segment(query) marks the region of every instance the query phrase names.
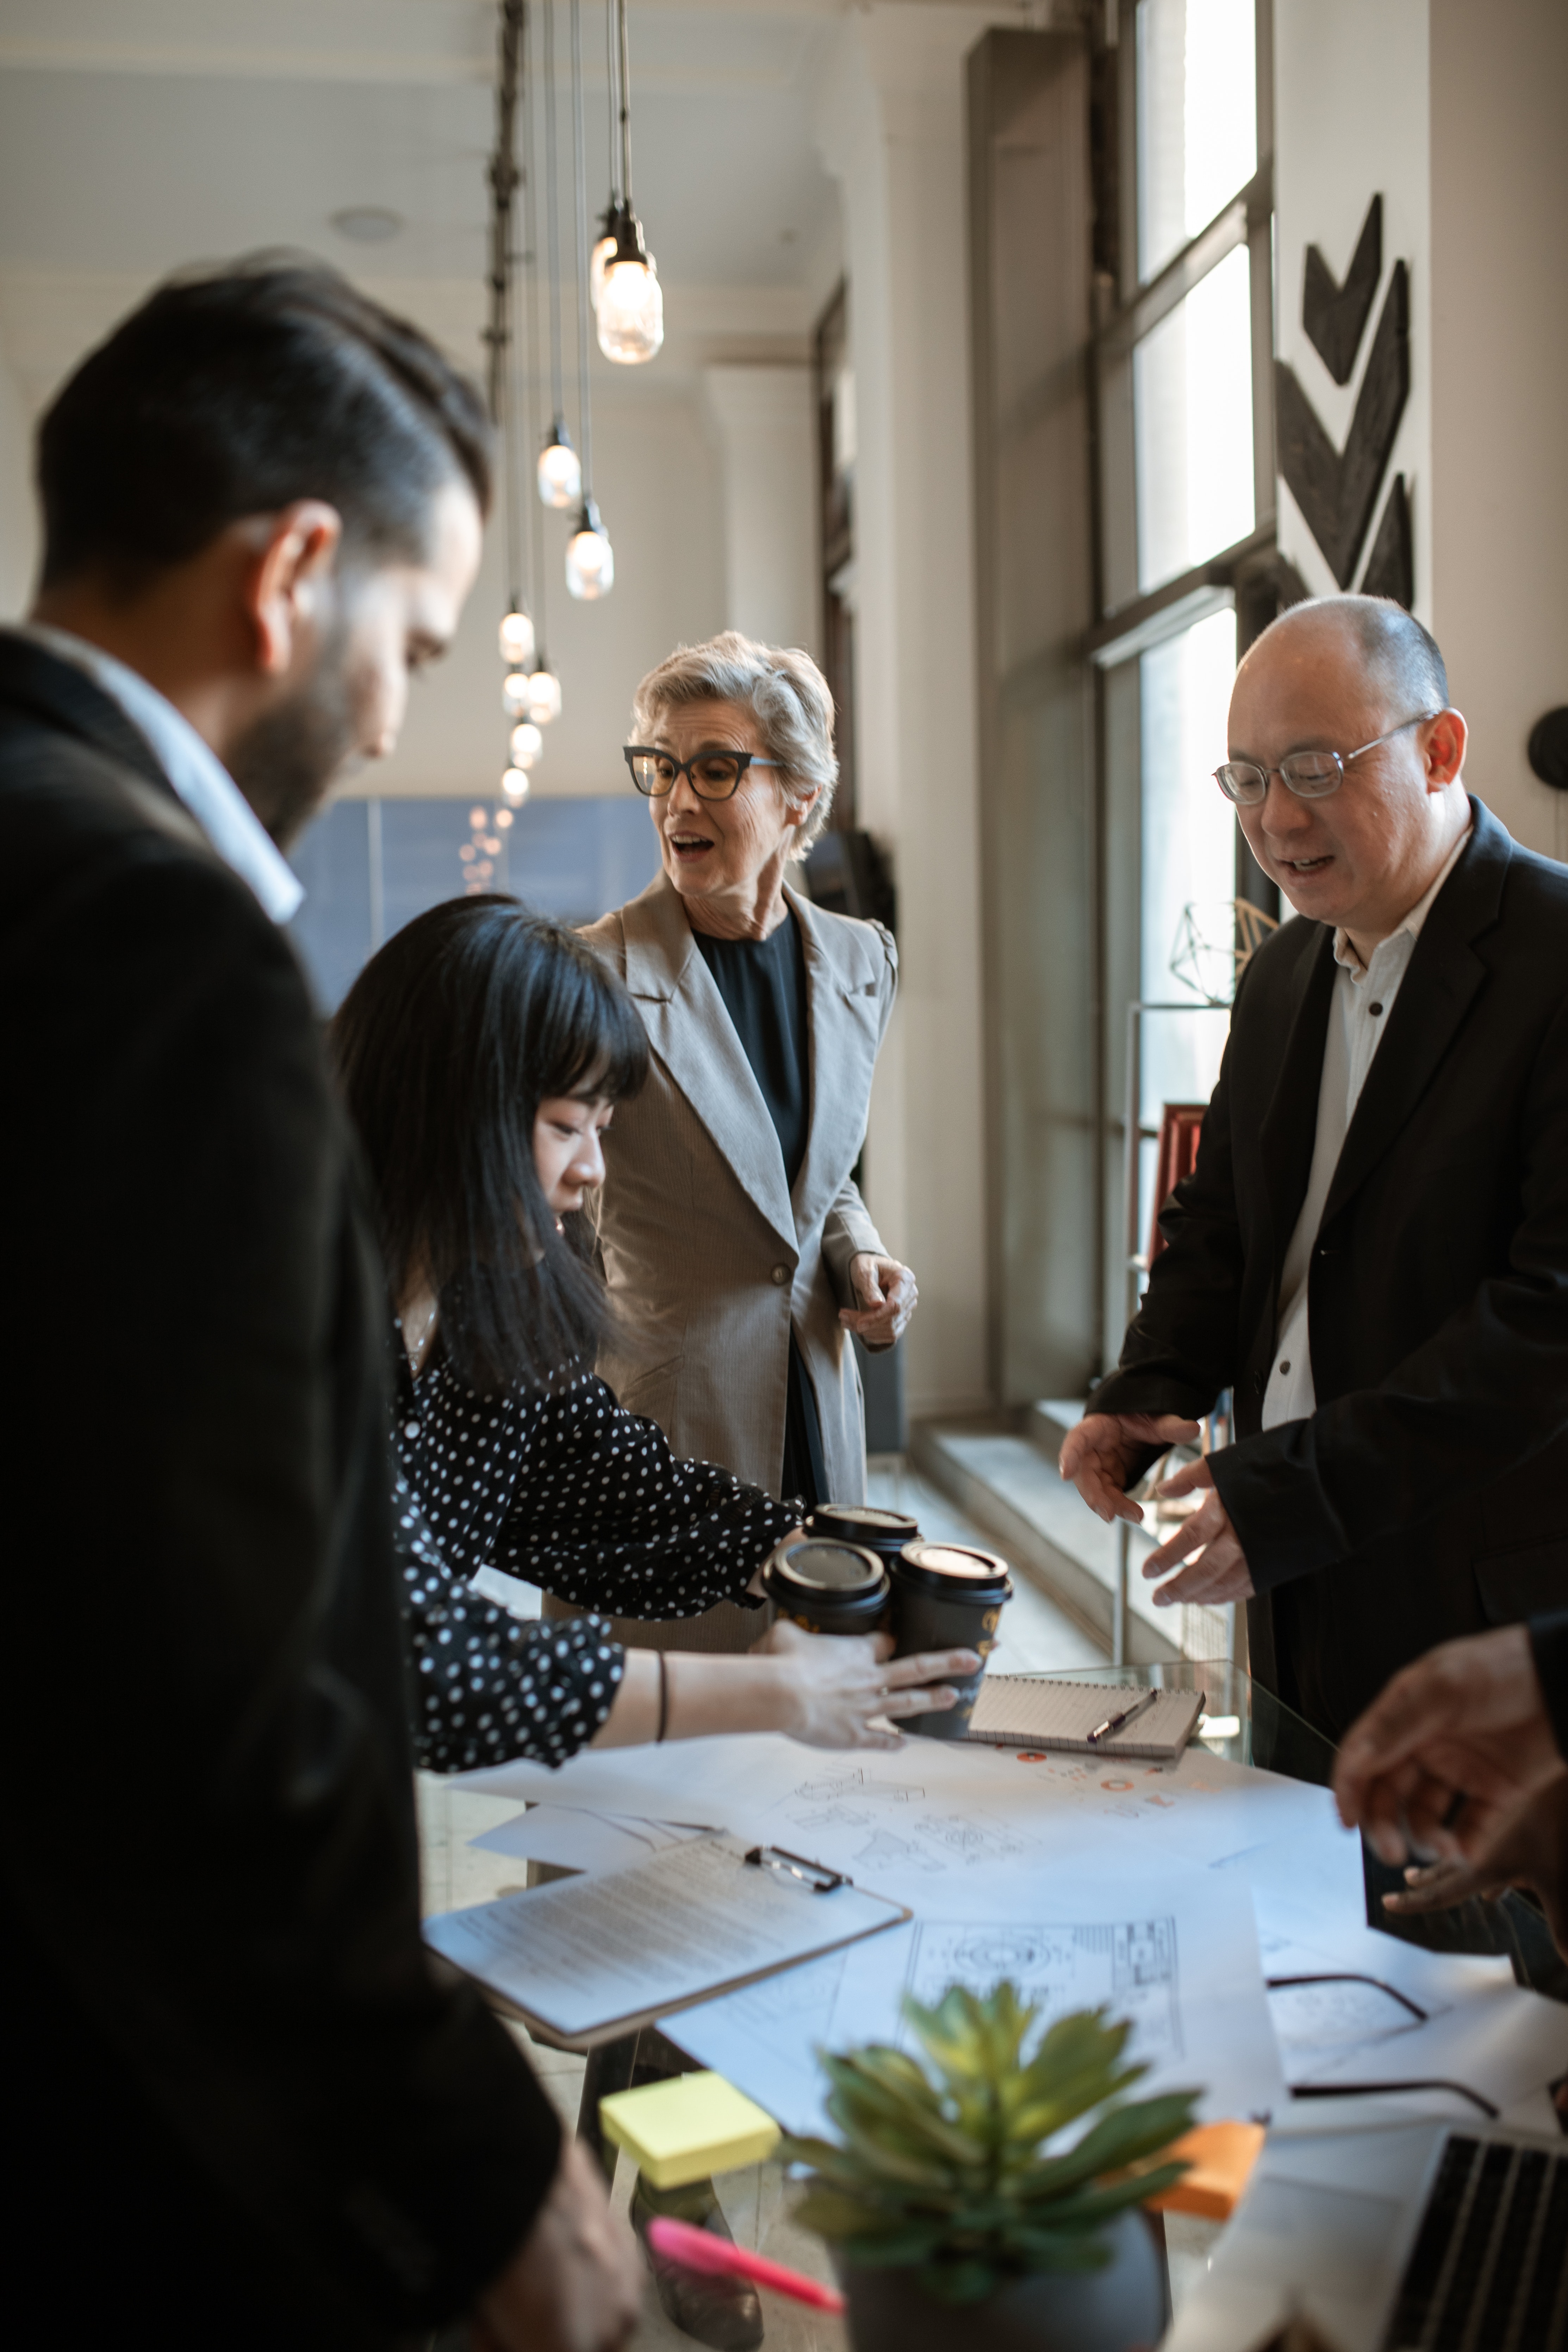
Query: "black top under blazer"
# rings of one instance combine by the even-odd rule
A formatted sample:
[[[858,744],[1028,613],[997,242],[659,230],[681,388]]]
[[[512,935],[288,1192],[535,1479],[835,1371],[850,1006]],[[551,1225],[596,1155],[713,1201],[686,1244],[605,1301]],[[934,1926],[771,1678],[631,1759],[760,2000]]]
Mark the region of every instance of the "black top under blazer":
[[[1194,1174],[1178,1186],[1161,1221],[1166,1240],[1116,1371],[1093,1397],[1096,1411],[1201,1413],[1234,1384],[1237,1444],[1212,1458],[1215,1481],[1247,1556],[1258,1598],[1247,1606],[1253,1670],[1285,1700],[1336,1738],[1396,1669],[1442,1640],[1568,1605],[1568,870],[1520,846],[1474,799],[1474,833],[1426,919],[1342,1148],[1309,1266],[1314,1414],[1263,1432],[1258,1424],[1275,1344],[1279,1272],[1309,1182],[1326,1033],[1336,974],[1331,928],[1301,918],[1285,922],[1247,966]]]
[[[559,2127],[519,2052],[468,1988],[432,1969],[419,1942],[417,1857],[385,1430],[385,1300],[303,977],[288,943],[184,814],[143,737],[82,672],[0,632],[0,1223],[5,1259],[0,1453],[9,1770],[0,1928],[8,2144],[7,2305],[86,2343],[152,2331],[162,2346],[385,2347],[459,2312],[520,2242],[554,2170]]]

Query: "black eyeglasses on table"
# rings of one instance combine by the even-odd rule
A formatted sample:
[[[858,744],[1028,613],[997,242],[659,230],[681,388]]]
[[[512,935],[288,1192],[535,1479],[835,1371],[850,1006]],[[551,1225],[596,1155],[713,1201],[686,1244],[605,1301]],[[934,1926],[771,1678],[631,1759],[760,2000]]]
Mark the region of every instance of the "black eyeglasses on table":
[[[781,763],[751,753],[713,750],[700,751],[689,760],[679,761],[670,753],[654,747],[632,745],[624,747],[624,754],[636,788],[647,797],[661,797],[670,793],[681,773],[689,776],[694,792],[702,799],[716,801],[731,798],[749,766],[777,768]]]

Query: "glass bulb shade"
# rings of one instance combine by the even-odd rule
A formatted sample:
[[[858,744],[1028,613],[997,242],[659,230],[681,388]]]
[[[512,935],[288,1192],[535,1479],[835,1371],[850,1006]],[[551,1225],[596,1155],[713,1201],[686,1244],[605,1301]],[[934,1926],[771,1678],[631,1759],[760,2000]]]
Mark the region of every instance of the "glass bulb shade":
[[[542,727],[549,724],[560,716],[562,706],[562,691],[559,679],[546,667],[540,667],[527,681],[529,692],[527,717],[535,726]]]
[[[573,597],[581,601],[595,601],[607,594],[613,587],[615,573],[613,551],[607,536],[602,530],[585,527],[579,529],[568,541],[565,557],[566,585]]]
[[[513,610],[505,616],[500,626],[499,640],[500,657],[510,668],[525,670],[531,668],[535,658],[536,640],[534,625],[530,615],[522,611]]]
[[[568,442],[553,439],[545,445],[538,460],[537,479],[540,499],[546,507],[557,509],[564,509],[580,499],[582,490],[581,465],[577,454]]]
[[[590,260],[589,285],[591,304],[596,314],[598,309],[606,267],[617,249],[617,236],[612,233],[602,236],[594,247]]]
[[[515,719],[531,715],[530,705],[531,698],[531,677],[528,670],[520,668],[510,672],[503,681],[502,691],[503,705],[509,715]]]
[[[513,766],[507,769],[502,777],[502,789],[511,801],[516,802],[525,799],[530,789],[530,780],[528,774],[520,767]],[[507,816],[510,823],[510,811],[503,811],[499,814]]]
[[[542,750],[542,738],[538,728],[530,721],[524,721],[512,730],[509,747],[512,762],[519,768],[527,769],[534,763]]]
[[[605,271],[597,309],[599,346],[608,359],[623,364],[639,364],[656,356],[664,340],[663,299],[654,263],[629,259],[616,262]]]

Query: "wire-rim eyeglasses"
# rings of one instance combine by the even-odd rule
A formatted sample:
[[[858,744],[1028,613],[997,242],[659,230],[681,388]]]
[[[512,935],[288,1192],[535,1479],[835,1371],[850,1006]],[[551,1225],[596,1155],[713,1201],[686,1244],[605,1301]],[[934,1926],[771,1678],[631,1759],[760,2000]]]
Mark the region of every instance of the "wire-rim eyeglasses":
[[[1400,735],[1442,714],[1440,709],[1431,709],[1411,718],[1370,742],[1342,755],[1329,750],[1293,752],[1274,768],[1249,761],[1226,761],[1213,772],[1222,793],[1234,803],[1252,808],[1266,800],[1269,779],[1277,773],[1289,790],[1300,799],[1313,800],[1329,796],[1340,789],[1347,765]]]

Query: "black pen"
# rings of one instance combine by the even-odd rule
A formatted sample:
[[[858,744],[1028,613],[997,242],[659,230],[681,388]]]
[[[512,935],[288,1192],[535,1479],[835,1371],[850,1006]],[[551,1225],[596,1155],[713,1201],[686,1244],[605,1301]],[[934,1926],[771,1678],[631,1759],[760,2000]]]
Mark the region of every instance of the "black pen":
[[[1097,1745],[1102,1738],[1119,1732],[1152,1705],[1159,1693],[1153,1689],[1149,1689],[1132,1706],[1113,1716],[1108,1717],[1087,1735],[1088,1744]]]

